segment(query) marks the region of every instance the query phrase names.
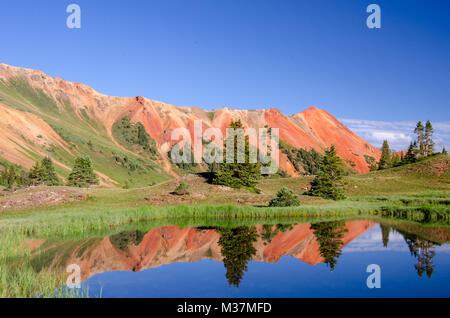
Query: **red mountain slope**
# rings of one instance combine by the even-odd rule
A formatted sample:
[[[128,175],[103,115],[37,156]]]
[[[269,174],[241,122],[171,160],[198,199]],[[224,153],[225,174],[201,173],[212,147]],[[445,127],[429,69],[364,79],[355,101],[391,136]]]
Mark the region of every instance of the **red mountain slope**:
[[[170,139],[172,129],[180,127],[188,128],[192,133],[194,120],[202,120],[204,128],[217,127],[224,132],[232,119],[241,119],[244,127],[261,128],[267,126],[280,129],[280,138],[295,147],[308,149],[313,148],[321,152],[332,144],[336,146],[339,155],[347,165],[354,165],[356,172],[365,172],[369,170],[365,158],[365,154],[379,160],[380,151],[355,134],[326,111],[313,107],[292,116],[286,116],[276,109],[240,110],[221,108],[211,112],[194,107],[179,107],[140,97],[114,97],[101,94],[88,86],[49,76],[39,71],[21,68],[0,64],[0,83],[6,87],[4,91],[0,90],[0,133],[8,133],[9,139],[17,139],[21,131],[20,127],[25,127],[24,120],[31,124],[24,131],[34,129],[28,141],[21,141],[27,145],[19,145],[4,138],[0,139],[0,155],[17,164],[21,164],[29,168],[33,161],[22,152],[20,146],[32,147],[34,142],[53,141],[67,148],[67,144],[57,136],[56,132],[42,120],[33,116],[24,115],[28,110],[39,116],[41,109],[30,99],[23,101],[23,91],[10,84],[18,79],[38,93],[43,94],[57,105],[59,112],[65,112],[70,106],[80,122],[92,122],[104,129],[117,147],[124,148],[113,136],[112,130],[113,124],[125,116],[129,116],[132,122],[141,122],[150,136],[156,141],[158,150],[164,159],[160,163],[168,173],[172,170],[166,155],[173,143]],[[280,167],[292,175],[297,173],[285,155],[281,155]],[[21,118],[19,129],[12,130],[4,124],[15,120],[9,116],[14,113],[18,113],[14,117]],[[2,96],[8,97],[8,103],[2,104]],[[40,140],[37,140],[35,132],[39,132]],[[11,107],[17,108],[14,112],[9,109]],[[16,102],[22,106],[15,107]],[[17,90],[10,94],[13,89]],[[12,155],[1,155],[7,153]]]

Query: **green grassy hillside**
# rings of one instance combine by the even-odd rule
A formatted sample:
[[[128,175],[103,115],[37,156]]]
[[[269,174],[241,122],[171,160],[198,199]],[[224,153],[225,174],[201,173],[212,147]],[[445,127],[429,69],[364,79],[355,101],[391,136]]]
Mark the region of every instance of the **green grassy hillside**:
[[[391,169],[383,170],[360,175],[345,176],[347,200],[335,201],[304,195],[313,177],[278,178],[265,178],[260,181],[257,187],[262,190],[260,195],[244,189],[235,189],[209,184],[205,178],[197,175],[189,175],[181,178],[168,180],[153,186],[134,189],[105,188],[87,189],[83,192],[89,196],[87,200],[67,202],[59,205],[26,207],[14,210],[0,212],[0,216],[20,213],[39,212],[79,210],[89,211],[108,211],[112,209],[124,209],[145,206],[189,205],[216,206],[232,205],[241,207],[252,206],[258,209],[264,209],[270,200],[284,185],[300,196],[301,205],[298,209],[308,209],[313,206],[316,211],[334,210],[345,211],[356,211],[361,210],[368,211],[384,206],[397,205],[403,207],[411,207],[421,205],[438,205],[440,209],[449,210],[450,193],[449,156],[442,155],[427,159],[422,162]],[[12,196],[30,195],[35,192],[48,191],[39,187],[28,190],[20,190],[14,194],[5,194],[4,198],[0,198],[0,204]],[[189,185],[189,195],[179,196],[170,194],[182,180]],[[55,187],[51,191],[58,191]]]
[[[0,80],[0,99],[1,103],[24,112],[30,112],[41,118],[55,130],[69,146],[72,154],[60,146],[52,145],[40,150],[67,166],[71,167],[77,154],[87,154],[92,158],[95,169],[122,185],[127,184],[131,187],[140,187],[161,182],[170,178],[159,165],[154,162],[150,157],[140,155],[131,151],[125,151],[114,143],[108,135],[106,129],[101,122],[97,121],[94,116],[83,110],[81,117],[75,113],[74,108],[66,102],[58,100],[64,108],[60,109],[53,99],[48,96],[41,90],[32,88],[25,79],[15,78],[8,81]],[[40,159],[38,154],[23,150],[26,156],[34,160]],[[57,171],[62,177],[67,178],[69,171],[58,166]]]
[[[389,169],[381,170],[359,175],[352,175],[345,178],[348,182],[347,193],[352,196],[398,195],[416,193],[427,193],[432,196],[435,193],[442,193],[450,196],[450,173],[449,169],[450,161],[450,157],[443,155],[435,155],[422,161],[415,163]]]

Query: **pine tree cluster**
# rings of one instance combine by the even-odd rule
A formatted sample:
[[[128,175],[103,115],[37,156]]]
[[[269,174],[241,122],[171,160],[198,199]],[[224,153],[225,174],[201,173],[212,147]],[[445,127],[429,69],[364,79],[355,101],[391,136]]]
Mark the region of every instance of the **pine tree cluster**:
[[[37,161],[30,171],[29,174],[30,183],[33,185],[37,185],[44,184],[50,186],[55,186],[61,183],[56,173],[53,163],[49,157],[44,157],[41,162]]]
[[[435,144],[432,138],[434,130],[430,121],[426,122],[425,127],[420,120],[416,125],[414,132],[417,137],[415,141],[411,143],[407,150],[406,154],[401,153],[401,155],[391,153],[387,140],[384,140],[382,148],[382,154],[377,167],[380,170],[403,165],[416,162],[434,154],[434,146]],[[442,154],[446,154],[445,146],[442,151]],[[372,165],[370,165],[372,171]]]

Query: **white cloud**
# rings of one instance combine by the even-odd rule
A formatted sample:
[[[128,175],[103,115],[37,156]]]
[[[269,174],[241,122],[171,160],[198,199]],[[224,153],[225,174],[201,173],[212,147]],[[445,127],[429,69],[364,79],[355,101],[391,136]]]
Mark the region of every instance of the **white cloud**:
[[[411,142],[415,139],[414,130],[417,122],[409,121],[376,121],[353,119],[340,119],[340,121],[346,125],[357,134],[372,144],[376,147],[380,148],[382,144],[383,140],[388,140],[391,148],[395,150],[402,150],[407,148]],[[440,151],[444,145],[448,149],[450,149],[450,122],[432,122],[434,130],[433,139],[436,145],[434,150]]]
[[[375,227],[360,236],[343,248],[344,253],[357,252],[371,252],[378,251],[382,252],[387,251],[408,252],[409,255],[409,249],[402,234],[401,234],[396,231],[390,231],[388,245],[387,249],[383,244],[383,240],[381,230],[379,225],[376,225]],[[443,245],[441,246],[435,246],[434,249],[437,253],[450,253],[450,245]]]
[[[371,134],[372,138],[381,142],[386,139],[389,140],[394,140],[397,142],[410,143],[412,140],[412,138],[403,133],[400,133],[392,131],[372,131]]]

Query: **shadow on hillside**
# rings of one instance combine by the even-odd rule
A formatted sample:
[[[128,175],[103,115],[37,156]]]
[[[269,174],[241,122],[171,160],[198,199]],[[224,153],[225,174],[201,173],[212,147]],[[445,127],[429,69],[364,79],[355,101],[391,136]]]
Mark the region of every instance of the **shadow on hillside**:
[[[194,175],[204,178],[206,182],[210,183],[211,185],[212,181],[213,177],[214,177],[214,173],[210,172],[198,172],[200,173],[195,173]]]

